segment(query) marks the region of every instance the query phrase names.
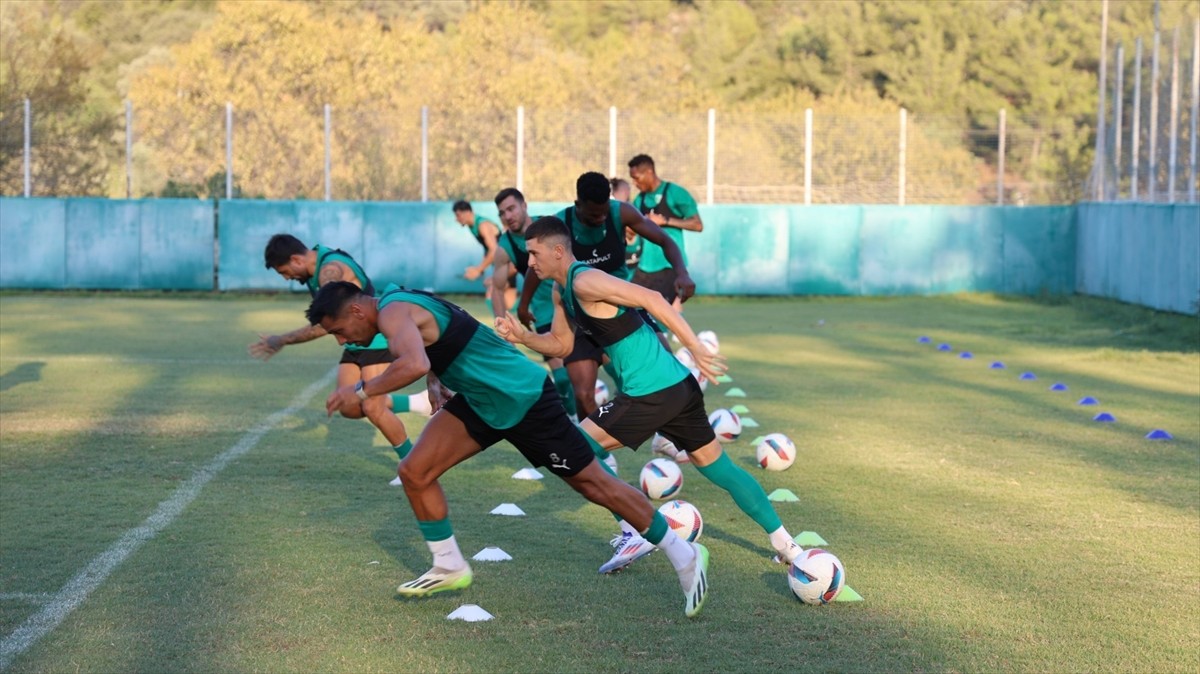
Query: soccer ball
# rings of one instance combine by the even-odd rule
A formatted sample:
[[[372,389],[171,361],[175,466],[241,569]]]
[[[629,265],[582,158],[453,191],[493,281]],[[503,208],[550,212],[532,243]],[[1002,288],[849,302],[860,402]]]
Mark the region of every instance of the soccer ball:
[[[658,510],[666,520],[670,528],[683,540],[689,542],[695,542],[700,538],[703,528],[703,520],[697,508],[688,502],[680,500],[673,500],[660,506]]]
[[[597,406],[601,406],[609,401],[610,393],[608,387],[604,381],[597,379],[595,389],[594,398]]]
[[[845,573],[843,565],[837,557],[830,553],[821,549],[813,548],[802,552],[794,561],[788,570],[788,583],[793,594],[804,603],[812,605],[822,605],[833,602],[845,585]]]
[[[709,415],[709,422],[718,440],[723,443],[731,442],[735,440],[739,437],[742,430],[742,425],[738,416],[727,409],[722,408],[716,410]]]
[[[707,347],[710,352],[714,354],[718,353],[720,345],[716,333],[710,330],[705,330],[697,334],[698,340]]]
[[[695,360],[690,350],[686,347],[682,347],[675,352],[675,358],[687,368],[692,370],[696,365]]]
[[[781,471],[790,467],[794,462],[796,455],[796,449],[794,443],[785,435],[781,433],[770,433],[756,447],[756,460],[762,468],[774,471]]]
[[[661,435],[656,433],[653,438],[651,443],[651,447],[654,454],[666,457],[673,460],[678,463],[686,463],[690,462],[690,457],[686,452],[678,449],[673,442]]]
[[[656,458],[647,463],[643,468],[640,474],[640,483],[642,491],[650,498],[658,500],[670,498],[680,491],[683,479],[681,469],[672,461],[661,458]]]
[[[696,379],[699,384],[700,388],[702,392],[706,391],[708,380],[702,377],[699,368],[691,367],[689,371],[692,377]]]

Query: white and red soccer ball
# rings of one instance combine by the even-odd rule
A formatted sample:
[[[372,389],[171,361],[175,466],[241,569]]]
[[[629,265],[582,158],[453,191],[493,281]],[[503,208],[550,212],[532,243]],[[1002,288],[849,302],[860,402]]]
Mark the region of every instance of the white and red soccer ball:
[[[658,510],[666,520],[669,527],[683,540],[689,542],[694,542],[699,539],[703,530],[703,520],[699,511],[694,505],[682,500],[672,500],[660,506]]]
[[[791,564],[788,571],[788,581],[790,589],[799,600],[809,605],[823,605],[834,601],[845,585],[845,570],[839,559],[833,554],[821,549],[813,548],[802,552]]]
[[[770,433],[756,446],[756,461],[764,470],[779,471],[785,470],[792,465],[796,457],[796,448],[793,442],[785,435],[781,433]]]
[[[671,498],[678,494],[682,486],[683,476],[679,466],[672,460],[661,458],[656,458],[647,463],[642,469],[639,480],[642,491],[651,499],[659,500]]]
[[[722,443],[727,443],[736,440],[740,435],[742,431],[742,424],[740,418],[734,413],[727,409],[722,408],[714,411],[709,415],[709,422],[712,429],[718,440]]]

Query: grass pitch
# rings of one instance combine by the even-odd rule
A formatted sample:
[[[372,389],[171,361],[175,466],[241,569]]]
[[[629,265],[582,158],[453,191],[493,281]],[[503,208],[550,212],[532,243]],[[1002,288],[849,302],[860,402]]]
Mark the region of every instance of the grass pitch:
[[[208,482],[184,510],[136,549],[55,627],[11,657],[11,672],[218,671],[554,672],[695,671],[1196,671],[1200,666],[1200,340],[1197,320],[1084,298],[1053,303],[985,296],[882,299],[703,299],[688,304],[686,316],[695,328],[716,330],[743,400],[709,388],[709,409],[743,403],[759,424],[726,449],[768,489],[790,488],[801,502],[776,504],[788,529],[817,531],[846,565],[849,584],[867,600],[814,609],[794,600],[760,530],[690,466],[680,495],[700,508],[712,557],[710,599],[698,620],[684,619],[679,584],[659,553],[612,578],[595,573],[610,553],[611,517],[552,478],[532,483],[509,478],[526,463],[510,446],[495,446],[444,477],[458,540],[468,556],[491,544],[511,553],[512,563],[475,563],[476,583],[466,591],[417,601],[396,598],[395,585],[426,570],[429,557],[402,492],[388,486],[396,459],[367,423],[324,418],[324,389]],[[0,299],[0,653],[11,649],[25,627],[90,563],[167,501],[202,468],[329,371],[340,353],[332,340],[288,348],[268,364],[251,361],[243,350],[258,331],[298,328],[305,302],[297,297],[58,296],[5,294]],[[800,448],[796,466],[769,474],[753,466],[752,436],[786,432]],[[464,603],[478,604],[496,616],[487,623],[447,622],[445,616]],[[632,481],[650,454],[619,451],[621,477]],[[528,516],[514,519],[487,514],[501,502],[517,503]],[[1166,443],[1142,438],[1157,427],[1175,435]],[[1114,414],[1115,425],[1090,421],[1100,410]],[[1100,399],[1098,408],[1075,405],[1086,394]],[[423,421],[405,416],[414,435]],[[481,301],[463,301],[482,316]]]

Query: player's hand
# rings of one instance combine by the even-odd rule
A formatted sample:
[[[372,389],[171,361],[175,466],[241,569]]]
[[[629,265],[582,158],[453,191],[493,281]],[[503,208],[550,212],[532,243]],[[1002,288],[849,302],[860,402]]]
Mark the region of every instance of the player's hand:
[[[361,401],[355,391],[355,385],[349,385],[335,389],[329,396],[326,403],[327,416],[332,417],[335,412],[346,412],[361,409]]]
[[[632,244],[637,240],[638,235],[636,231],[629,227],[625,227],[624,231],[625,233],[625,240],[627,245]]]
[[[535,321],[535,319],[530,309],[528,304],[522,303],[517,307],[517,317],[521,325],[528,329],[532,329]]]
[[[715,385],[719,385],[718,377],[727,372],[727,366],[723,355],[710,352],[703,343],[697,342],[696,347],[688,347],[702,377]]]
[[[686,271],[677,275],[674,284],[677,296],[681,301],[685,301],[690,298],[695,294],[695,283]]]
[[[482,271],[477,267],[467,267],[463,275],[465,279],[473,281],[477,279],[482,275]]]
[[[649,212],[651,213],[646,214],[647,219],[653,222],[660,227],[665,226],[666,221],[666,217],[663,215],[654,211]]]
[[[265,335],[260,333],[258,341],[252,343],[247,347],[247,351],[250,356],[264,361],[268,360],[282,349],[285,345],[281,336],[277,335]]]
[[[526,328],[519,323],[513,316],[505,314],[504,316],[495,318],[495,326],[497,334],[508,341],[515,344],[522,344],[527,332]]]
[[[453,397],[454,393],[439,381],[427,383],[427,389],[432,411],[436,413],[444,405]]]

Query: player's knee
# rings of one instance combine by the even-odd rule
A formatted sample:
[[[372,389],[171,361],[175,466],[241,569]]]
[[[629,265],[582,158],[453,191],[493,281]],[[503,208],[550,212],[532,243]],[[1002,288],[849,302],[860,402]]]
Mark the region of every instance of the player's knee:
[[[373,421],[381,418],[388,414],[391,414],[388,404],[387,396],[374,396],[362,402],[361,407],[361,413]]]
[[[417,467],[416,463],[406,460],[401,462],[398,470],[398,474],[403,484],[407,490],[423,490],[431,486],[437,480],[428,471]]]
[[[355,405],[348,405],[341,408],[339,412],[342,417],[349,419],[362,419],[365,415],[361,404]]]

